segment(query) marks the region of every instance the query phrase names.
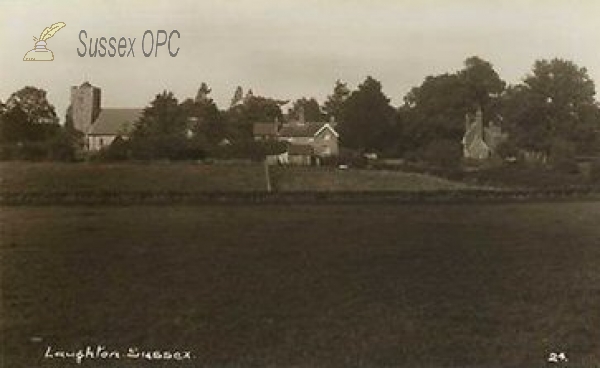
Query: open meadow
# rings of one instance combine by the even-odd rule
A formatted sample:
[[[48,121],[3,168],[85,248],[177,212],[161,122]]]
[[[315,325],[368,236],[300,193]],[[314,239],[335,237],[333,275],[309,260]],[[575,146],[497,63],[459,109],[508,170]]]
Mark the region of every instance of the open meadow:
[[[290,205],[77,207],[1,207],[1,236],[3,367],[19,368],[50,367],[387,367],[496,366],[546,367],[549,354],[564,352],[569,360],[568,367],[600,367],[600,206],[596,203],[560,203],[440,205]],[[42,358],[47,347],[67,350],[99,345],[122,350],[132,346],[147,349],[184,349],[193,352],[193,359],[180,364],[118,360],[86,360],[79,366],[72,360]]]
[[[77,192],[162,193],[251,192],[266,191],[267,187],[264,166],[259,163],[254,163],[231,165],[221,164],[185,163],[77,163],[41,163],[5,162],[0,164],[0,192],[19,193],[48,193],[66,192],[73,193]],[[270,172],[271,183],[274,190],[285,192],[308,191],[420,191],[466,189],[467,185],[428,175],[395,171],[357,170],[341,170],[331,167],[271,167]]]

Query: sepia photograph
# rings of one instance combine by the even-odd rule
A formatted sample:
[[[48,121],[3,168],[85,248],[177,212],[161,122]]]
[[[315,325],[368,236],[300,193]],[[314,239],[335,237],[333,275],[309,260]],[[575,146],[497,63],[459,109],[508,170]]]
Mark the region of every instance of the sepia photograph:
[[[600,2],[592,0],[85,0],[0,0],[0,368],[455,368],[495,367],[600,368],[600,96]]]

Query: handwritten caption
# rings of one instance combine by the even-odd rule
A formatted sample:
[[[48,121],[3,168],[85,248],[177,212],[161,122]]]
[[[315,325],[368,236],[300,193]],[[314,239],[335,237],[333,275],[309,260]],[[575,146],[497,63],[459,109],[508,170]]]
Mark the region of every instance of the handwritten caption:
[[[143,349],[136,347],[129,347],[123,350],[115,349],[110,349],[102,345],[87,346],[77,349],[68,350],[62,349],[56,349],[51,346],[47,346],[43,358],[47,359],[72,360],[79,364],[86,360],[142,360],[153,361],[151,360],[165,361],[169,360],[174,361],[180,361],[191,360],[193,356],[190,350],[151,349]]]

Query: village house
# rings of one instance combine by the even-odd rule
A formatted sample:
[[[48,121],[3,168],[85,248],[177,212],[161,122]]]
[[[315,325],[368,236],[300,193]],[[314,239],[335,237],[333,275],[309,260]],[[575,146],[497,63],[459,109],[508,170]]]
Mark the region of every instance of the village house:
[[[502,132],[500,127],[492,121],[489,122],[488,126],[484,126],[483,121],[483,114],[481,108],[478,108],[475,114],[466,114],[465,133],[462,140],[464,158],[478,160],[484,160],[495,156],[498,145],[507,138],[506,134]]]
[[[88,151],[97,151],[111,144],[118,136],[126,138],[131,131],[136,120],[141,116],[143,109],[139,108],[103,108],[101,102],[101,89],[92,85],[88,82],[84,82],[82,85],[71,87],[71,99],[72,119],[74,128],[78,130],[84,134],[84,148]]]
[[[321,160],[326,157],[338,155],[339,151],[338,141],[339,135],[334,128],[332,122],[305,122],[302,110],[300,116],[299,120],[281,125],[277,122],[271,123],[256,123],[252,126],[255,141],[276,140],[288,143],[288,148],[285,154],[278,156],[277,162],[284,164],[303,165],[319,164]],[[275,162],[275,157],[270,159]]]

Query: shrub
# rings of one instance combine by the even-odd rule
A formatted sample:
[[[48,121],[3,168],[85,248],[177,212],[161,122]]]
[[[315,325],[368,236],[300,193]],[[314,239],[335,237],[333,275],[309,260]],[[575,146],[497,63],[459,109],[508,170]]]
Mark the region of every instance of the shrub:
[[[561,172],[568,173],[577,173],[578,169],[577,164],[575,159],[576,153],[576,149],[575,145],[571,142],[567,141],[563,139],[556,139],[552,141],[550,148],[550,163],[553,168]]]
[[[423,161],[434,166],[445,168],[454,168],[459,166],[462,158],[462,152],[461,145],[457,142],[445,139],[438,140],[435,140],[430,143],[423,149],[418,152],[418,157]]]

